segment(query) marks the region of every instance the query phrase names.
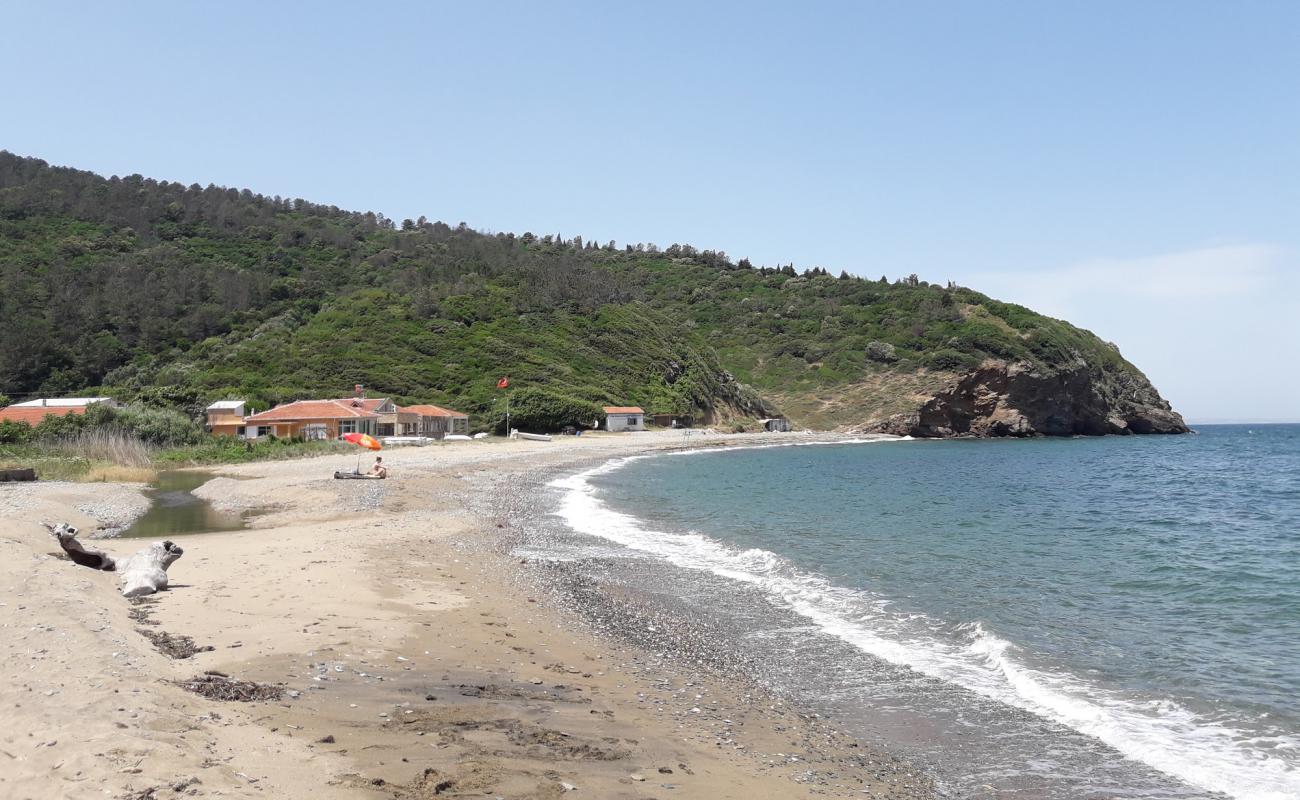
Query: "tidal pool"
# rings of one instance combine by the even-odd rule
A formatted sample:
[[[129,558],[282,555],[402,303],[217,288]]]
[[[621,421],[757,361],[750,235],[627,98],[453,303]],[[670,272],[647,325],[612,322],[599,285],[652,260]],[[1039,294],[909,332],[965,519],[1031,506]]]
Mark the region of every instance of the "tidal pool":
[[[184,470],[161,471],[145,493],[151,501],[150,509],[123,532],[122,537],[159,537],[182,534],[234,530],[245,528],[247,515],[218,511],[207,501],[194,495],[192,491],[216,476],[208,472]]]

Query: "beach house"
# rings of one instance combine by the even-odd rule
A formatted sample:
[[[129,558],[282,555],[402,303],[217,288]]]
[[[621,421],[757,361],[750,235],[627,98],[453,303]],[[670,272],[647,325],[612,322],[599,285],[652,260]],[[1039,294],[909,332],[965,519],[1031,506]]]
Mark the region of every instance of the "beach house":
[[[280,405],[268,410],[244,418],[245,438],[256,439],[272,435],[282,438],[300,436],[309,440],[330,440],[347,433],[363,433],[378,436],[381,420],[396,408],[386,397],[369,400],[361,398],[331,400],[302,400]]]
[[[33,426],[37,425],[47,416],[64,416],[84,413],[89,406],[102,403],[119,408],[119,403],[108,397],[76,397],[72,398],[41,398],[14,404],[0,409],[0,421],[25,422]]]
[[[246,415],[246,402],[242,400],[222,400],[210,404],[206,409],[205,429],[212,435],[223,436],[242,436],[244,429],[244,419]]]
[[[367,398],[363,396],[329,401],[344,404],[360,404],[355,406],[377,415],[375,436],[392,436],[417,435],[421,420],[419,415],[397,406],[390,398]]]
[[[458,411],[428,404],[401,407],[400,411],[417,417],[419,427],[415,434],[440,439],[447,435],[469,435],[469,422],[468,415]]]
[[[619,407],[609,406],[603,408],[606,418],[605,429],[612,432],[631,431],[645,431],[645,411],[638,407]]]
[[[449,434],[469,434],[468,414],[433,405],[399,406],[389,398],[365,398],[363,387],[358,386],[354,397],[316,400],[301,400],[278,405],[268,410],[246,416],[246,402],[242,400],[221,400],[208,405],[206,429],[213,435],[230,435],[253,439],[269,436],[282,438],[301,437],[310,440],[331,440],[348,433],[365,433],[375,436],[426,436],[440,439]]]

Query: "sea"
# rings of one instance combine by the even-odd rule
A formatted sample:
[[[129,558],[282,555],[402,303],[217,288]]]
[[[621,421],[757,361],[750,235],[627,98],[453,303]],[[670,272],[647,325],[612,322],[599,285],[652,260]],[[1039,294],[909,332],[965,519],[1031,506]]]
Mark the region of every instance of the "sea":
[[[757,680],[827,716],[845,731],[909,757],[930,773],[944,796],[967,798],[1229,798],[1276,800],[1300,798],[1300,425],[1215,425],[1190,435],[1018,440],[873,440],[818,445],[792,436],[788,444],[689,451],[615,460],[550,483],[559,535],[533,546],[584,571],[598,585],[639,592],[670,616],[697,621]]]

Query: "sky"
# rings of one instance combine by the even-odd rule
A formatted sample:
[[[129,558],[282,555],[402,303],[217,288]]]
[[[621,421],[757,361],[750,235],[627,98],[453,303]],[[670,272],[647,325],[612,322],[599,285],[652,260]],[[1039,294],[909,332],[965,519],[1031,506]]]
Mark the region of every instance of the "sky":
[[[34,3],[0,0],[0,149],[98,172],[232,186],[406,218],[427,217],[477,228],[725,250],[733,259],[958,283],[1087,327],[1122,350],[1191,421],[1300,420],[1300,4],[1289,2],[671,3]]]

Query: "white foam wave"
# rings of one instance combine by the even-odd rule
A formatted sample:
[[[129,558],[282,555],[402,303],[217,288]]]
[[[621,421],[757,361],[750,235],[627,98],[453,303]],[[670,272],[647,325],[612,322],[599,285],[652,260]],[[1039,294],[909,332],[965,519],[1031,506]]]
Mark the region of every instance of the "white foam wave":
[[[549,484],[565,491],[556,513],[574,530],[662,558],[677,567],[702,571],[761,588],[773,602],[804,616],[822,630],[874,656],[1055,721],[1110,745],[1123,754],[1198,787],[1244,800],[1297,800],[1300,796],[1300,770],[1277,753],[1300,753],[1300,739],[1276,737],[1262,743],[1252,734],[1197,715],[1174,702],[1160,699],[1141,700],[1090,684],[1071,675],[1035,670],[1016,658],[1016,647],[975,623],[964,625],[965,642],[923,633],[941,626],[939,622],[891,612],[887,601],[863,591],[836,586],[821,576],[801,571],[776,553],[760,549],[737,550],[698,533],[677,533],[648,529],[639,518],[613,510],[601,501],[590,479],[652,455],[619,459]],[[667,455],[691,455],[715,450],[678,451]]]

